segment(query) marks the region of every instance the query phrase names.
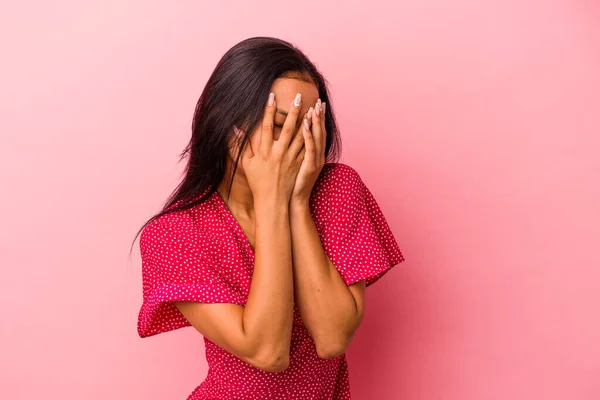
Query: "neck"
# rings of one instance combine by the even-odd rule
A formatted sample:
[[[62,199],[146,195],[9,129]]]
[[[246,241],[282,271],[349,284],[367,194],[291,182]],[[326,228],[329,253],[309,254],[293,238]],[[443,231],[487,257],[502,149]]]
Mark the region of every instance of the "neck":
[[[235,175],[233,178],[233,183],[231,187],[231,191],[228,196],[228,191],[231,173],[231,168],[228,167],[224,178],[219,185],[217,189],[218,193],[223,199],[232,213],[233,214],[242,218],[252,219],[254,216],[254,199],[246,177],[240,173],[239,164]]]

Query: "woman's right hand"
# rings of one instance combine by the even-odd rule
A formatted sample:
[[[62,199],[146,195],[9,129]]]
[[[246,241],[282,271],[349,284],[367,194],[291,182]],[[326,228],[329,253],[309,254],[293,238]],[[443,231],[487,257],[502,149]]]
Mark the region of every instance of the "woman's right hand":
[[[256,200],[271,198],[282,201],[289,202],[295,183],[296,178],[302,163],[305,151],[302,131],[304,123],[300,124],[300,128],[296,129],[297,122],[301,106],[301,96],[299,92],[290,107],[279,139],[274,141],[273,134],[274,118],[276,110],[276,103],[272,92],[267,102],[262,122],[253,134],[259,135],[258,148],[253,150],[249,141],[242,155],[242,164],[247,180],[256,202]]]

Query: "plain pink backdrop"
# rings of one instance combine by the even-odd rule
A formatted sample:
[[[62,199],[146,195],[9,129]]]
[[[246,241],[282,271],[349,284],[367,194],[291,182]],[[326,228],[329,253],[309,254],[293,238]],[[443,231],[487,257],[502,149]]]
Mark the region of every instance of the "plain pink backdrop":
[[[129,245],[140,225],[155,212],[178,182],[183,165],[176,158],[188,140],[194,104],[221,55],[240,40],[257,35],[277,36],[295,43],[313,59],[329,81],[344,143],[344,162],[356,168],[382,207],[407,260],[368,291],[366,317],[348,353],[353,399],[460,400],[590,400],[600,398],[600,138],[600,6],[593,1],[474,0],[258,2],[71,1],[3,2],[0,8],[0,91],[0,149],[2,288],[0,292],[0,399],[184,399],[206,376],[202,337],[190,328],[144,340],[137,338],[136,319],[141,296],[138,246],[129,260]]]

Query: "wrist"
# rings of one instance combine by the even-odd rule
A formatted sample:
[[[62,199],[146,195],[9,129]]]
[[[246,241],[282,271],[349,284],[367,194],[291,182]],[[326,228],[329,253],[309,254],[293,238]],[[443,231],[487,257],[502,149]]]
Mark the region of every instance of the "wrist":
[[[290,213],[303,213],[310,212],[310,202],[308,198],[296,198],[292,197],[289,204]]]
[[[289,213],[289,201],[282,197],[270,196],[266,196],[264,197],[254,197],[254,208],[256,212],[279,213]]]

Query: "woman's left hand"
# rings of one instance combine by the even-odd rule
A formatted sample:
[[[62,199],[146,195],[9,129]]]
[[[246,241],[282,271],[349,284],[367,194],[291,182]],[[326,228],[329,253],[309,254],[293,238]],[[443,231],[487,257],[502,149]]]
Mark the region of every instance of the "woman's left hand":
[[[304,158],[299,171],[297,175],[290,202],[308,205],[313,186],[318,178],[325,163],[326,131],[325,126],[325,114],[326,106],[319,98],[314,108],[310,108],[307,116],[303,122],[304,125],[303,130],[305,151]]]

